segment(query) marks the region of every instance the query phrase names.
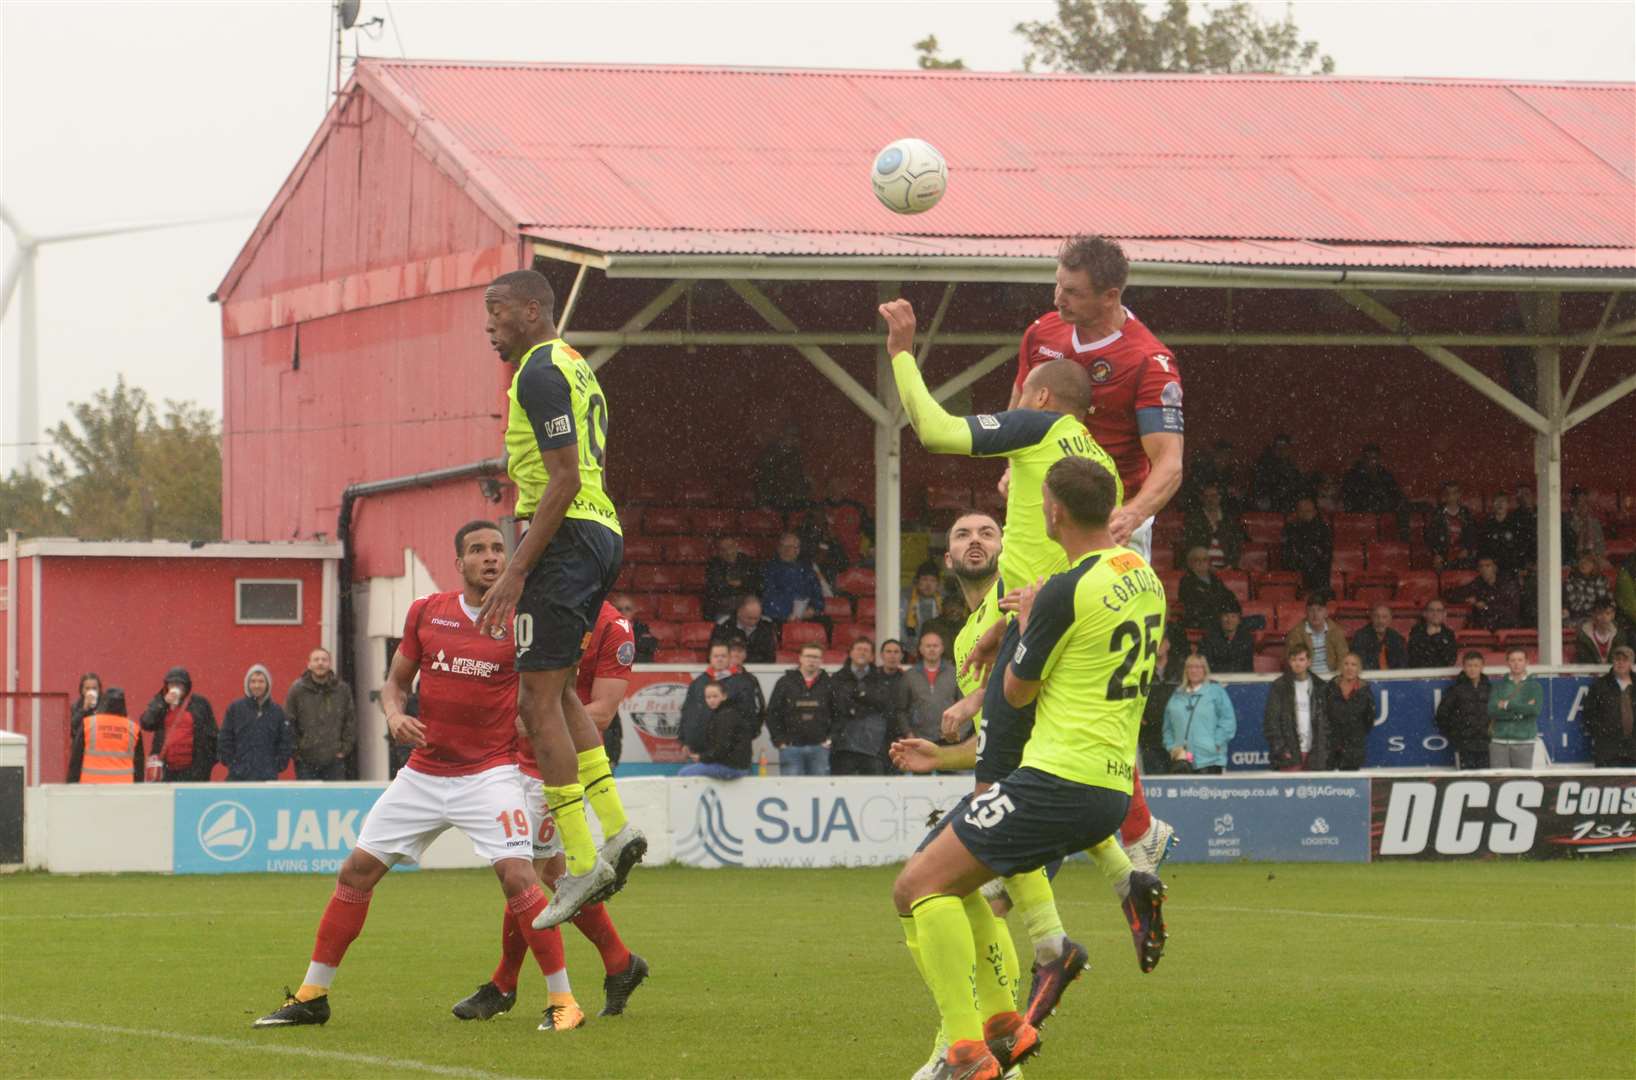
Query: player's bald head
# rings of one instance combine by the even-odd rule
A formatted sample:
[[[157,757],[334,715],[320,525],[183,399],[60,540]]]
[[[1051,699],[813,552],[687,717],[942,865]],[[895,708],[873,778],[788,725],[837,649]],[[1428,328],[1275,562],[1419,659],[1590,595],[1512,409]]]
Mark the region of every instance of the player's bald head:
[[[1054,408],[1066,414],[1081,415],[1088,411],[1091,403],[1091,382],[1085,370],[1076,362],[1066,359],[1053,359],[1031,370],[1023,387],[1024,394],[1040,390],[1049,390]]]

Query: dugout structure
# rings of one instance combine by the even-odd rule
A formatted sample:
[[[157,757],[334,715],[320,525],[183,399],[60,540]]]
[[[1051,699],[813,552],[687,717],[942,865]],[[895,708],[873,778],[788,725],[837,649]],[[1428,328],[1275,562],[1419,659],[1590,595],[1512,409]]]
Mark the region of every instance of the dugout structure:
[[[1489,492],[1531,476],[1541,512],[1539,564],[1560,565],[1563,483],[1628,489],[1636,416],[1636,89],[1630,85],[1224,76],[1085,77],[931,72],[783,71],[364,60],[217,290],[224,330],[224,530],[233,539],[345,536],[341,631],[361,694],[373,688],[408,601],[431,585],[453,587],[447,539],[461,519],[504,513],[508,494],[496,476],[505,375],[483,340],[481,288],[501,271],[535,265],[556,284],[564,333],[596,366],[613,408],[611,487],[622,503],[716,484],[737,491],[769,433],[794,422],[820,486],[871,506],[878,524],[876,637],[891,635],[900,591],[898,528],[941,485],[982,499],[997,470],[982,463],[933,460],[906,438],[873,308],[899,292],[915,300],[923,328],[917,347],[936,393],[956,412],[1003,408],[1021,330],[1049,306],[1056,244],[1065,233],[1094,230],[1121,239],[1133,261],[1128,303],[1177,353],[1187,386],[1188,446],[1228,437],[1247,460],[1280,429],[1294,433],[1308,468],[1344,469],[1363,442],[1379,442],[1410,494],[1428,494],[1444,476]],[[933,142],[951,162],[950,194],[930,214],[897,218],[875,203],[865,174],[876,148],[909,133]],[[1560,592],[1549,574],[1539,584],[1541,661],[1561,660]]]

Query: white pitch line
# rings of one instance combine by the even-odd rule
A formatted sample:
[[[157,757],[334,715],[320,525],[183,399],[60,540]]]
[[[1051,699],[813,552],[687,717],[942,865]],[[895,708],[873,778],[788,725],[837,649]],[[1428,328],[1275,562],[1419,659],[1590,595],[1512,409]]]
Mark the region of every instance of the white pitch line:
[[[1194,905],[1182,905],[1180,913],[1190,910],[1196,911],[1357,920],[1413,924],[1488,926],[1518,928],[1636,930],[1636,924],[1616,923],[1583,923],[1470,919],[1451,917],[1422,917],[1350,912],[1336,912],[1282,908]],[[1173,912],[1177,912],[1177,904],[1166,905]]]
[[[248,1052],[364,1065],[380,1069],[484,1080],[502,1080],[501,1075],[474,1069],[441,1065],[414,1060],[343,1051],[327,1050],[216,1036],[161,1031],[0,1013],[0,1023],[11,1023],[124,1037],[151,1038]],[[279,1037],[269,1033],[270,1038]]]
[[[289,914],[287,910],[254,910],[237,909],[231,910],[178,911],[174,912],[67,912],[0,915],[0,922],[16,921],[93,919],[107,921],[122,921],[133,918],[172,919],[233,916],[238,917],[260,917]]]

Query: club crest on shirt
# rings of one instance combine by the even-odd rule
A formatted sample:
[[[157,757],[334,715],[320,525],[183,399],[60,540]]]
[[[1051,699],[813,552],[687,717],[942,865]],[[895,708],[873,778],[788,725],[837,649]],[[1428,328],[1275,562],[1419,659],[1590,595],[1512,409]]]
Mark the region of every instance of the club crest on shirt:
[[[629,666],[634,662],[635,656],[635,647],[634,642],[627,641],[621,643],[618,647],[616,656],[618,663],[622,666]]]
[[[1101,384],[1107,382],[1112,375],[1112,366],[1106,359],[1098,358],[1091,365],[1088,370],[1089,377],[1093,383]]]
[[[491,637],[495,640],[504,640],[506,636],[506,628],[501,625],[491,626],[488,632]]]
[[[1177,408],[1182,406],[1183,392],[1181,383],[1173,381],[1165,384],[1161,392],[1161,401],[1164,407]]]

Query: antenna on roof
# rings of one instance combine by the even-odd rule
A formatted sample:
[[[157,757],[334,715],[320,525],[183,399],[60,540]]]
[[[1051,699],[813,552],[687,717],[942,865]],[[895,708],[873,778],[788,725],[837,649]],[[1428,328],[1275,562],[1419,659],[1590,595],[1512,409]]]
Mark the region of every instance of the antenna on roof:
[[[358,20],[362,0],[334,0],[333,8],[334,14],[335,41],[334,60],[335,64],[332,94],[338,95],[342,85],[343,36],[345,31],[360,29],[374,31],[372,38],[386,22],[380,15],[367,20],[360,24]]]

